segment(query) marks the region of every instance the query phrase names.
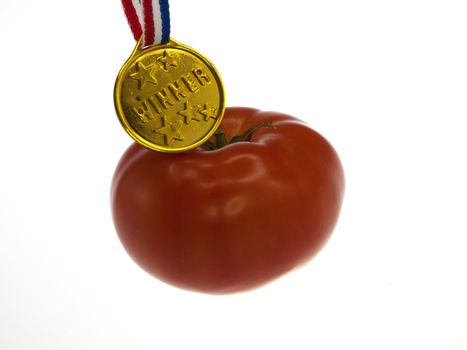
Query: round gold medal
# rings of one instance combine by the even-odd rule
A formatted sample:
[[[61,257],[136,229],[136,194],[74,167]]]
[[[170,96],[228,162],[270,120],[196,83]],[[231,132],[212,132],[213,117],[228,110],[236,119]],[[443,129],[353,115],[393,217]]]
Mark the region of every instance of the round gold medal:
[[[195,148],[208,140],[219,126],[225,109],[225,100],[224,91],[221,79],[217,71],[210,61],[202,55],[194,50],[171,39],[167,44],[154,46],[142,49],[139,42],[132,54],[120,71],[116,81],[114,94],[116,110],[121,123],[126,131],[136,142],[150,149],[163,152],[182,152]]]

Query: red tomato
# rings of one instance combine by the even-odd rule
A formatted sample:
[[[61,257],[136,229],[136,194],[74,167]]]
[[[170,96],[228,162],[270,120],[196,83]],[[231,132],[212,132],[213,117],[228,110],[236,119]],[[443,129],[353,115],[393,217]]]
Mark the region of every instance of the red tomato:
[[[216,150],[196,149],[188,153],[166,154],[148,150],[136,144],[131,145],[120,161],[113,178],[111,199],[114,223],[119,236],[129,255],[146,271],[163,281],[182,288],[209,293],[228,293],[254,288],[272,280],[312,258],[329,238],[338,218],[344,191],[344,175],[338,156],[332,147],[323,137],[299,120],[284,114],[245,108],[227,108],[221,127],[229,139],[260,123],[272,122],[272,127],[264,127],[255,131],[251,141],[233,143]]]

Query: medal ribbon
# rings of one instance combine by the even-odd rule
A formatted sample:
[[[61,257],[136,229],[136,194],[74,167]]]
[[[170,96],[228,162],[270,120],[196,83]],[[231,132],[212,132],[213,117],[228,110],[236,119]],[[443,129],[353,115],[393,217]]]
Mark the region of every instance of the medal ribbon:
[[[142,35],[143,39],[142,47],[145,47],[167,43],[170,36],[170,17],[168,0],[122,0],[123,8],[135,40],[139,40]]]

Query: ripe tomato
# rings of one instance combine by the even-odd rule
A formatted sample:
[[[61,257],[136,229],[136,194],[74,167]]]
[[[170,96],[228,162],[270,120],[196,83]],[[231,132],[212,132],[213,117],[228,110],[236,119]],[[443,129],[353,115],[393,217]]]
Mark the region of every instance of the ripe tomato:
[[[284,114],[245,108],[227,108],[221,127],[229,140],[254,125],[271,122],[271,127],[257,128],[250,141],[237,142],[215,150],[196,149],[188,153],[166,154],[150,151],[134,143],[123,156],[113,178],[111,199],[114,223],[120,239],[128,253],[142,268],[159,279],[182,288],[210,293],[228,293],[254,288],[275,278],[312,258],[328,239],[336,223],[343,198],[344,178],[342,167],[336,152],[324,138],[299,120]]]

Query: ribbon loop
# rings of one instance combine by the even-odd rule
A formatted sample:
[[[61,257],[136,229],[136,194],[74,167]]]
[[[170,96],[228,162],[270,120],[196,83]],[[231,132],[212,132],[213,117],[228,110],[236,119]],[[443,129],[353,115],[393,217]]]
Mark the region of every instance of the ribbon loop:
[[[139,40],[143,36],[143,47],[145,47],[167,43],[170,36],[170,17],[168,0],[122,0],[123,8],[135,40]]]

